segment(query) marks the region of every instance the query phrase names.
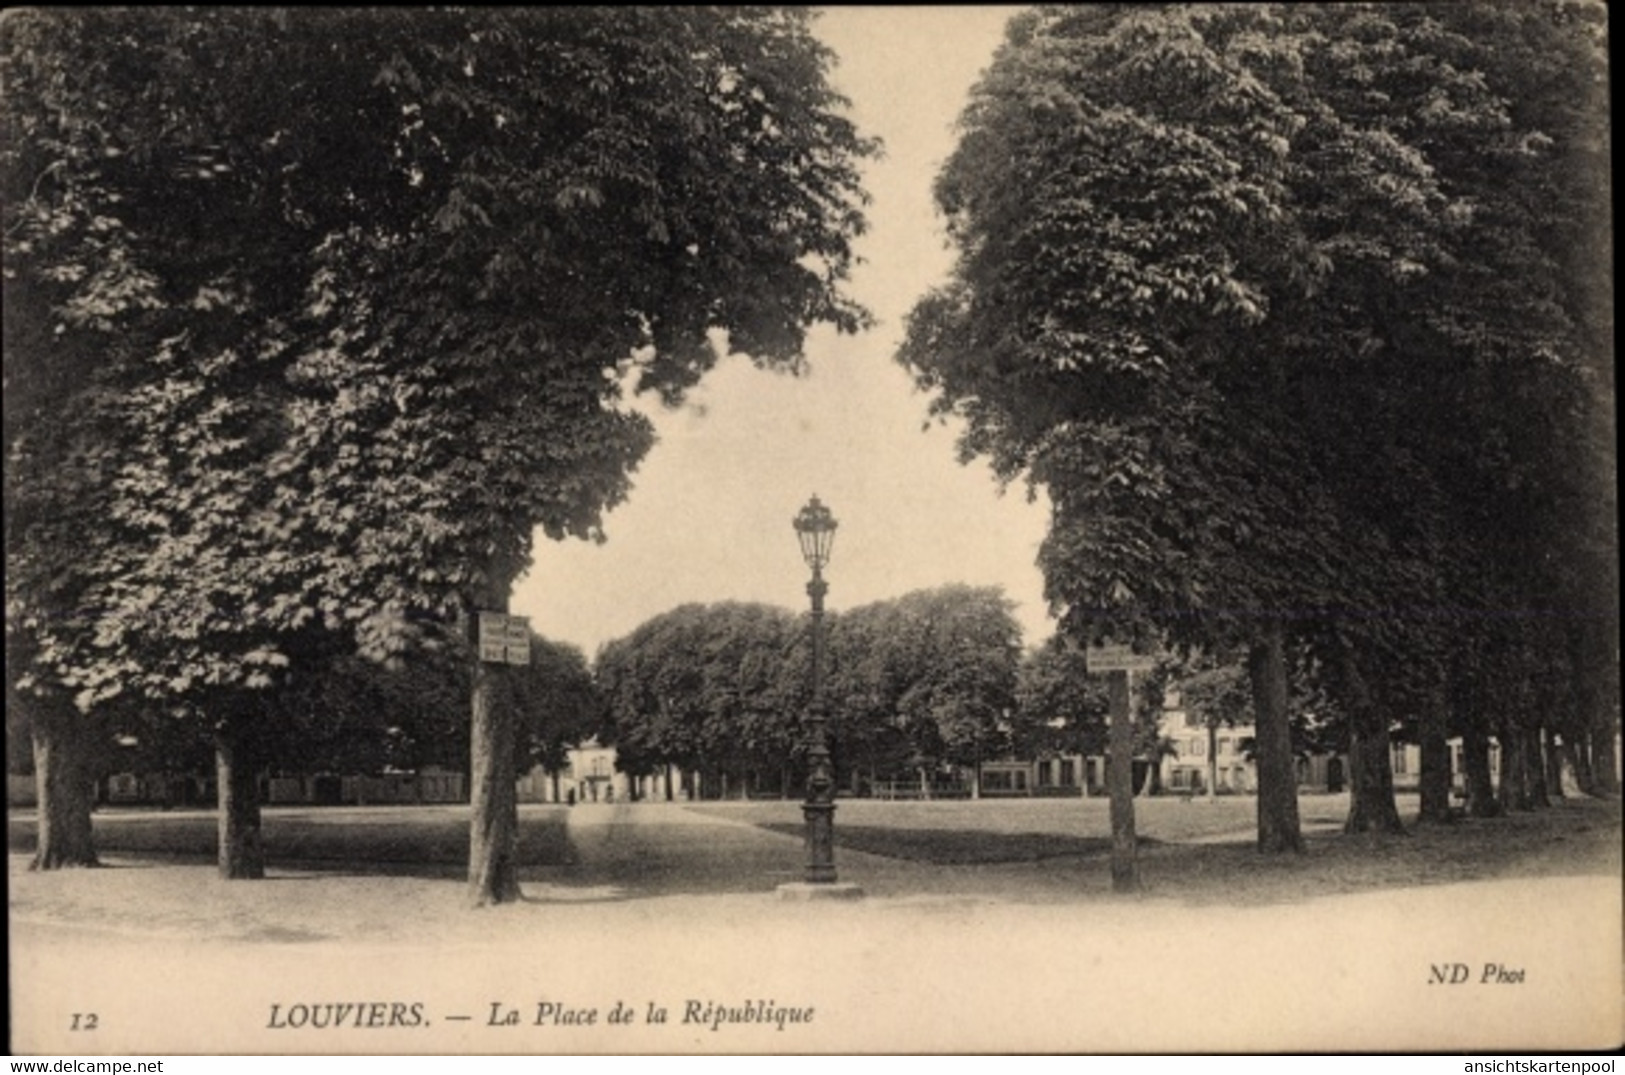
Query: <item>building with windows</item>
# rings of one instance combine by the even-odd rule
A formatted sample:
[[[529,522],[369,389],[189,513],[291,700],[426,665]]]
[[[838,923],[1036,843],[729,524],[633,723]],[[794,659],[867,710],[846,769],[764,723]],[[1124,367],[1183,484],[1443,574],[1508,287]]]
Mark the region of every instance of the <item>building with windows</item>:
[[[1163,717],[1161,737],[1172,751],[1161,759],[1161,782],[1168,791],[1187,794],[1206,794],[1210,787],[1218,794],[1256,792],[1256,767],[1251,754],[1256,729],[1251,725],[1208,727],[1199,715],[1179,708],[1179,695],[1172,691]],[[1298,783],[1301,790],[1334,793],[1348,790],[1348,758],[1342,754],[1316,754],[1297,757]],[[1419,745],[1396,741],[1392,745],[1391,762],[1395,791],[1410,792],[1419,789],[1421,768]],[[1465,788],[1463,745],[1459,738],[1450,740],[1452,785],[1460,792]],[[1489,745],[1491,779],[1498,779],[1500,747],[1492,736]]]
[[[1257,775],[1254,751],[1256,728],[1252,725],[1211,725],[1198,713],[1184,709],[1179,691],[1168,691],[1158,737],[1167,750],[1159,760],[1162,787],[1173,793],[1190,795],[1256,793]],[[1307,754],[1296,758],[1297,782],[1300,791],[1336,793],[1347,789],[1347,758],[1340,754]]]
[[[699,786],[697,774],[685,773],[671,767],[652,775],[632,776],[616,769],[617,753],[613,746],[602,745],[595,739],[590,739],[566,753],[566,764],[559,770],[549,771],[539,766],[520,777],[517,797],[523,802],[577,804],[641,801],[681,801],[694,797],[693,789]]]
[[[1159,760],[1161,785],[1171,792],[1188,794],[1256,792],[1256,768],[1250,756],[1254,732],[1253,726],[1210,726],[1198,713],[1182,709],[1179,692],[1169,691],[1159,729],[1159,740],[1169,750]],[[1300,771],[1299,784],[1309,783],[1305,778],[1317,774]]]
[[[979,792],[982,797],[1054,797],[1085,796],[1090,793],[1089,780],[1089,759],[1078,755],[1056,755],[1030,760],[1008,760],[985,763],[980,767]]]

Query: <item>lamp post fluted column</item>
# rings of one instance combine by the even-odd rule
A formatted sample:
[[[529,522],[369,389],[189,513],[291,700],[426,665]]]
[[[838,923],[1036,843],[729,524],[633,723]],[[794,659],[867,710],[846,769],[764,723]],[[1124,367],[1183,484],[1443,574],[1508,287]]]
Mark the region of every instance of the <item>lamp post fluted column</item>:
[[[786,899],[858,898],[863,892],[857,885],[838,882],[834,858],[835,781],[828,742],[827,709],[823,688],[824,644],[824,600],[828,588],[821,571],[828,564],[837,524],[829,509],[814,495],[792,521],[804,559],[812,574],[806,589],[811,602],[810,630],[812,636],[810,698],[806,711],[807,759],[806,796],[803,805],[806,859],[803,882],[779,885],[778,892]]]
[[[828,884],[837,881],[833,847],[834,781],[828,745],[827,719],[822,680],[824,648],[823,622],[824,612],[823,600],[827,592],[827,586],[816,563],[807,590],[811,603],[812,656],[811,671],[811,698],[808,710],[809,731],[807,793],[803,807],[807,861],[804,880],[809,884]]]

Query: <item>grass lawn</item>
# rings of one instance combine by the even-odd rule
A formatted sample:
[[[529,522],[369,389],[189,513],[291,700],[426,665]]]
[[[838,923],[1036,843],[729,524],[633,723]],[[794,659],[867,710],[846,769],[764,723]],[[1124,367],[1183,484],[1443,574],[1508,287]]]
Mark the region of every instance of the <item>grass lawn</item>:
[[[1437,827],[1414,826],[1406,838],[1341,836],[1347,796],[1318,796],[1299,800],[1307,855],[1263,856],[1254,850],[1255,799],[1138,799],[1136,818],[1142,886],[1146,894],[1197,903],[1269,903],[1391,887],[1516,877],[1620,874],[1620,803],[1570,799],[1548,810]],[[840,801],[836,817],[836,841],[842,878],[859,878],[874,895],[892,896],[929,892],[1042,903],[1109,895],[1110,821],[1104,798],[918,802]],[[759,891],[800,875],[803,825],[799,803],[754,801],[686,804],[648,803],[562,807],[527,805],[521,809],[519,858],[525,883],[619,892],[621,898]],[[280,870],[443,880],[464,877],[468,842],[467,806],[346,808],[274,808],[265,810],[263,834],[268,864]],[[94,815],[99,852],[106,856],[206,865],[216,857],[213,813],[105,810]],[[33,817],[8,817],[9,848],[16,854],[33,850]],[[1415,797],[1400,797],[1401,814],[1414,817]]]
[[[908,860],[946,865],[1028,861],[1109,852],[1111,832],[1108,801],[1099,797],[1087,799],[994,799],[977,801],[889,802],[870,800],[839,800],[835,835],[840,848]],[[1143,846],[1224,839],[1249,840],[1256,824],[1256,799],[1227,795],[1211,800],[1168,797],[1135,800],[1136,835]],[[688,809],[792,835],[801,833],[802,819],[798,802],[754,802],[693,804]],[[1300,801],[1300,817],[1306,832],[1340,826],[1347,809],[1346,795],[1306,797]]]
[[[12,922],[151,934],[224,937],[277,943],[347,939],[383,944],[486,940],[489,919],[461,915],[468,818],[467,807],[267,809],[264,827],[269,881],[223,882],[215,875],[213,814],[103,811],[94,818],[106,870],[29,872],[33,817],[9,816]],[[1344,799],[1306,799],[1299,804],[1308,846],[1304,855],[1261,855],[1252,847],[1252,799],[1154,800],[1138,803],[1140,904],[1240,908],[1309,908],[1328,898],[1387,893],[1411,901],[1420,890],[1457,882],[1601,881],[1616,894],[1621,874],[1620,803],[1571,799],[1544,811],[1414,830],[1403,838],[1344,837],[1338,831]],[[636,929],[664,919],[673,907],[719,906],[742,914],[784,882],[798,879],[804,862],[798,803],[754,802],[521,808],[521,878],[526,896],[518,917],[624,908]],[[872,908],[1065,908],[1087,904],[1102,913],[1124,901],[1110,889],[1108,808],[1104,801],[1034,800],[919,803],[841,802],[836,821],[840,877],[861,884]]]
[[[1301,798],[1299,808],[1308,853],[1267,857],[1254,850],[1255,799],[1243,797],[1188,801],[1166,798],[1135,801],[1141,882],[1146,893],[1190,903],[1273,903],[1386,888],[1515,877],[1617,875],[1621,874],[1620,803],[1585,799],[1560,800],[1552,809],[1484,820],[1463,819],[1449,826],[1412,826],[1407,837],[1342,836],[1347,796]],[[1094,799],[911,803],[840,801],[836,816],[836,847],[892,860],[954,869],[954,882],[1042,900],[1106,894],[1110,829],[1108,803]],[[689,809],[787,834],[801,832],[798,803],[697,804]],[[1400,796],[1401,816],[1415,816],[1415,796]]]

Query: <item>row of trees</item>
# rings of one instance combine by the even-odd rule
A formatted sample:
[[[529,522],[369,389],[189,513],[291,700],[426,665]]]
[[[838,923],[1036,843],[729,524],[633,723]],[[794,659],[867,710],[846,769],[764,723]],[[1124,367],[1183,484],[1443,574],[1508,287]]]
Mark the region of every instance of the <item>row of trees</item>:
[[[1448,735],[1464,736],[1472,812],[1493,812],[1487,738],[1502,742],[1501,802],[1538,805],[1549,786],[1542,758],[1559,748],[1587,790],[1617,793],[1618,665],[1606,12],[1590,0],[1481,3],[1053,6],[1019,14],[963,117],[960,143],[935,185],[959,257],[950,282],[918,302],[899,356],[943,414],[963,419],[962,456],[987,458],[1000,478],[1044,488],[1054,509],[1040,561],[1062,634],[1079,645],[1103,636],[1244,660],[1258,729],[1259,847],[1272,852],[1302,848],[1292,778],[1288,669],[1295,663],[1348,721],[1355,829],[1396,830],[1388,742],[1397,719],[1414,714],[1423,757],[1423,818],[1448,817]]]
[[[653,441],[648,420],[620,405],[625,393],[648,390],[673,403],[717,361],[715,338],[767,368],[798,370],[807,326],[861,327],[866,315],[843,295],[853,239],[865,227],[856,167],[874,148],[844,117],[805,11],[688,8],[387,11],[181,9],[157,14],[112,8],[15,12],[0,23],[0,208],[4,218],[5,494],[8,700],[28,706],[41,795],[39,867],[94,862],[85,779],[107,707],[135,698],[143,711],[203,722],[216,745],[221,793],[221,871],[230,878],[261,875],[254,779],[279,713],[354,656],[385,660],[440,645],[470,668],[473,818],[470,881],[475,904],[514,899],[513,708],[503,666],[475,664],[469,639],[477,610],[503,611],[537,535],[602,539],[601,514],[628,494],[631,472]]]
[[[336,659],[318,675],[270,695],[262,729],[261,774],[298,776],[313,774],[376,774],[434,767],[467,773],[470,767],[468,706],[471,668],[461,655],[428,651],[407,660],[379,662],[354,654]],[[532,636],[530,663],[510,675],[517,740],[515,763],[520,773],[537,765],[554,771],[566,765],[568,749],[600,731],[604,709],[587,660],[578,648]],[[159,714],[136,696],[100,705],[84,719],[96,722],[93,748],[82,760],[94,781],[121,772],[192,780],[212,769],[215,745],[210,724],[187,710]],[[18,705],[7,709],[8,772],[33,774],[29,753],[31,706]]]
[[[639,775],[666,765],[731,779],[736,786],[786,788],[801,774],[795,762],[805,744],[799,721],[810,696],[811,641],[806,620],[787,611],[759,604],[685,605],[648,621],[630,635],[604,646],[595,669],[610,712],[612,736],[622,769]],[[997,589],[951,586],[828,615],[824,689],[829,708],[834,755],[838,769],[875,779],[997,756],[1007,744],[1020,654],[1020,632],[1007,601]]]
[[[1104,679],[1088,674],[1082,653],[1060,640],[1026,651],[1010,603],[998,588],[951,585],[827,614],[824,684],[833,759],[841,784],[904,779],[931,782],[950,769],[974,771],[980,762],[1012,756],[1100,755],[1106,751],[1107,691]],[[669,767],[698,774],[709,789],[789,794],[801,776],[805,736],[801,721],[810,697],[810,626],[805,616],[761,604],[684,605],[654,618],[600,650],[594,673],[608,713],[602,738],[615,744],[620,768],[635,775],[657,774]],[[1171,673],[1163,669],[1148,685],[1136,710],[1136,756],[1157,758],[1162,686]]]

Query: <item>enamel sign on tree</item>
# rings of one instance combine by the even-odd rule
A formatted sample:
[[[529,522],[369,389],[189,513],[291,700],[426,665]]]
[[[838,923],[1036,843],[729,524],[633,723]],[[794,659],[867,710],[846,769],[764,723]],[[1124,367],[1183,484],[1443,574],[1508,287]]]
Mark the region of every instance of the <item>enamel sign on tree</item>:
[[[528,618],[499,612],[481,611],[478,620],[478,644],[481,662],[526,666],[530,664],[530,631]]]

